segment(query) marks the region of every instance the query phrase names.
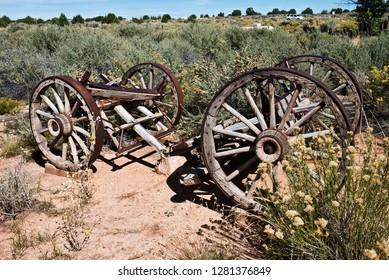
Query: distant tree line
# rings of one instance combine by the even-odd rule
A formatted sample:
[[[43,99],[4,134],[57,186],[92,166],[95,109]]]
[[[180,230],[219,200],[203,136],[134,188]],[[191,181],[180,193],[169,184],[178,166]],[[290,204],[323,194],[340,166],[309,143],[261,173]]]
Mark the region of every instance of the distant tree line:
[[[384,21],[382,19],[385,13],[389,12],[389,0],[345,0],[345,3],[355,5],[356,9],[352,11],[354,14],[359,24],[360,31],[364,32],[368,35],[373,35],[383,29],[382,24],[387,25],[388,20]],[[84,19],[81,15],[77,15],[70,20],[62,13],[59,17],[55,17],[46,21],[39,19],[35,19],[29,16],[13,21],[5,15],[0,18],[0,27],[6,27],[13,22],[20,22],[31,25],[36,24],[49,23],[61,26],[72,24],[81,24],[92,21],[99,22],[106,24],[118,23],[123,20],[123,18],[112,13],[106,14],[108,15]],[[160,20],[163,24],[169,21],[173,18],[168,14],[163,14],[165,15],[155,17],[146,15],[139,18],[132,18],[132,21],[139,24],[150,20]],[[276,7],[266,15],[272,15],[295,14],[297,13],[296,9],[284,10],[280,10]],[[329,11],[324,9],[320,14],[339,14],[351,12],[348,9],[336,8]],[[261,15],[260,13],[255,11],[251,6],[245,10],[245,16],[252,16]],[[236,9],[232,11],[232,13],[226,16],[239,17],[244,16],[241,10]],[[314,14],[314,11],[308,7],[300,13],[304,15],[310,15]],[[196,14],[191,14],[187,19],[188,22],[195,22],[197,18]],[[224,18],[225,14],[221,11],[215,18]],[[209,18],[209,14],[201,14],[199,18]]]
[[[55,24],[62,26],[73,24],[81,24],[93,21],[107,24],[118,23],[124,18],[111,13],[106,14],[108,15],[102,16],[98,16],[84,19],[81,15],[76,15],[70,21],[62,12],[59,17],[55,17],[46,21],[41,19],[35,19],[29,16],[24,18],[13,21],[8,17],[4,15],[0,20],[0,27],[4,27],[8,26],[11,22],[19,22],[31,25],[36,24],[48,23]],[[165,14],[161,16],[151,16],[145,15],[139,18],[133,17],[132,21],[139,24],[150,20],[159,20],[164,23],[169,22],[172,18],[169,14]],[[285,10],[280,10],[277,8],[266,14],[270,15],[285,14],[295,14],[297,13],[295,9]],[[261,13],[257,12],[252,7],[246,8],[245,15],[250,16],[261,15]],[[340,8],[333,9],[329,12],[323,9],[322,14],[326,14],[334,12],[338,14],[349,12],[348,10],[344,10]],[[236,9],[231,12],[233,13],[226,15],[228,16],[237,17],[244,16],[241,10]],[[186,19],[190,22],[196,21],[197,17],[195,14],[192,14]],[[304,14],[313,14],[312,9],[308,8],[301,13]],[[220,12],[216,17],[218,18],[222,18],[226,17],[224,12]],[[210,18],[209,14],[201,14],[198,18]],[[359,0],[354,2],[360,2]],[[215,15],[211,16],[215,17]]]
[[[66,17],[64,13],[61,13],[59,17],[55,17],[46,21],[42,19],[35,19],[30,16],[20,19],[13,21],[8,17],[4,16],[0,18],[0,27],[6,27],[13,22],[19,23],[23,23],[31,25],[38,24],[45,24],[43,23],[55,24],[61,26],[69,25],[70,23],[75,24],[82,24],[88,22],[94,21],[109,24],[115,23],[119,23],[124,17],[117,17],[114,13],[109,13],[105,16],[96,16],[98,17],[84,19],[81,15],[76,15],[70,20]]]

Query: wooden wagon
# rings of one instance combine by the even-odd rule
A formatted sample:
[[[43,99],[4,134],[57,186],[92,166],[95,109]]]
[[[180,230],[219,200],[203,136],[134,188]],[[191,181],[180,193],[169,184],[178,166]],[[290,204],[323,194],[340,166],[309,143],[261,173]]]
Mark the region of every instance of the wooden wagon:
[[[50,76],[38,83],[30,98],[30,117],[32,130],[37,144],[46,159],[60,170],[75,171],[90,167],[100,154],[103,144],[109,145],[119,155],[130,152],[141,145],[151,145],[163,157],[167,157],[181,149],[190,149],[194,142],[199,142],[203,162],[216,185],[236,204],[245,209],[260,212],[260,205],[253,198],[255,183],[249,188],[243,186],[242,179],[255,172],[259,162],[269,162],[275,166],[279,164],[288,150],[290,142],[300,134],[308,140],[320,134],[329,134],[332,128],[336,133],[336,139],[343,148],[350,131],[356,131],[360,126],[362,111],[362,88],[351,71],[333,59],[310,55],[287,58],[274,67],[254,70],[241,74],[224,85],[210,102],[205,112],[200,136],[171,146],[161,143],[159,139],[173,132],[183,112],[183,93],[177,79],[169,69],[157,63],[143,63],[130,68],[121,78],[112,80],[101,74],[102,83],[90,82],[90,71],[77,80],[67,76]]]

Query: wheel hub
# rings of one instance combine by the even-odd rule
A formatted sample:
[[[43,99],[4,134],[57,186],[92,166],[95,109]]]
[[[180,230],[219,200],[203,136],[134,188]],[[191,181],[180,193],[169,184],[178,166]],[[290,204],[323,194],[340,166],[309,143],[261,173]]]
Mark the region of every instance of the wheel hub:
[[[54,118],[50,119],[48,122],[48,129],[50,134],[55,137],[60,136],[58,135],[68,136],[71,134],[72,130],[72,126],[70,120],[65,116],[63,115],[59,115]]]
[[[256,140],[256,148],[255,150],[256,154],[261,161],[268,161],[272,163],[282,160],[283,156],[287,153],[289,147],[288,142],[287,136],[279,130],[268,129],[264,131],[259,134]]]

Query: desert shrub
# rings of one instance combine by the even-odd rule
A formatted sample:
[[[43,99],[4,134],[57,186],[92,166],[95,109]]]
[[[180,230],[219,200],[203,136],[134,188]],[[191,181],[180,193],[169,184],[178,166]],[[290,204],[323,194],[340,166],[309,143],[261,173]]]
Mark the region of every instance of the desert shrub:
[[[33,203],[32,196],[32,188],[33,180],[31,174],[22,167],[23,166],[22,162],[14,167],[10,167],[6,168],[1,175],[0,186],[0,209],[3,215],[14,218],[19,213],[24,209],[28,209],[32,208]]]
[[[275,193],[263,192],[259,196],[263,198],[263,193],[268,202],[264,204],[268,207],[267,218],[267,224],[264,228],[264,233],[267,238],[264,247],[268,258],[285,259],[389,259],[389,253],[389,185],[388,181],[389,169],[389,139],[383,140],[383,147],[377,146],[369,128],[365,145],[347,147],[347,154],[344,181],[339,179],[339,167],[338,155],[340,147],[333,145],[333,138],[320,135],[314,139],[311,148],[307,148],[302,137],[291,145],[289,154],[283,162],[283,169],[288,179],[287,186],[280,187]],[[315,155],[314,150],[327,151],[326,157]],[[265,163],[259,166],[263,170],[269,169]]]
[[[9,114],[13,114],[17,112],[20,108],[20,102],[16,100],[9,98],[4,97],[0,97],[0,115]]]
[[[389,64],[378,70],[378,67],[373,66],[369,73],[369,77],[366,82],[366,88],[368,92],[373,98],[373,103],[375,110],[379,111],[383,111],[388,109],[389,101]]]

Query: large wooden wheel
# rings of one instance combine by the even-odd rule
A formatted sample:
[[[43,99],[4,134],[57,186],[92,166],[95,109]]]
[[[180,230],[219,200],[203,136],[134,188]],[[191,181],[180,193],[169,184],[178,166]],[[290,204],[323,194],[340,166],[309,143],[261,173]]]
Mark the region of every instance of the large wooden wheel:
[[[253,198],[251,194],[258,185],[254,184],[247,190],[243,185],[241,181],[250,174],[258,173],[257,168],[260,162],[270,162],[276,167],[288,150],[289,142],[298,135],[302,135],[307,141],[319,133],[328,134],[331,127],[335,130],[339,144],[344,148],[347,132],[351,130],[351,123],[342,103],[325,84],[306,73],[292,69],[284,68],[268,68],[248,72],[232,80],[221,89],[211,101],[205,113],[202,129],[202,155],[209,173],[214,181],[226,195],[241,207],[259,212],[260,206]],[[344,152],[340,159],[344,159]]]
[[[155,63],[142,63],[131,68],[122,76],[121,86],[132,87],[139,89],[152,89],[157,91],[162,96],[159,100],[151,100],[147,107],[153,114],[160,113],[164,114],[163,124],[168,127],[172,127],[178,123],[182,114],[183,106],[183,93],[177,79],[169,69],[162,65]]]
[[[93,163],[100,153],[103,143],[104,133],[99,110],[94,100],[87,89],[78,81],[66,76],[53,76],[42,80],[35,88],[30,100],[30,107],[29,109],[32,132],[40,150],[47,159],[58,168],[63,170],[74,171],[88,167]]]
[[[333,59],[315,55],[302,55],[299,56],[288,58],[279,63],[277,66],[291,68],[306,72],[320,80],[328,86],[337,97],[341,100],[349,115],[352,123],[354,133],[360,126],[362,118],[363,100],[363,91],[362,87],[352,72],[345,66]]]

